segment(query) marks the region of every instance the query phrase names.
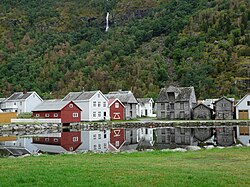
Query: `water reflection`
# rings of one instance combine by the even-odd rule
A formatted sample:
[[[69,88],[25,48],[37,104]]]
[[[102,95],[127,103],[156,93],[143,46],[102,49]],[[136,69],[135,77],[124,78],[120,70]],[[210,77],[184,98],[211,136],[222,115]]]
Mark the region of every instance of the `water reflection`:
[[[7,135],[0,135],[0,154],[10,156],[18,156],[26,154],[35,154],[39,152],[46,153],[60,153],[75,152],[96,151],[102,152],[113,151],[141,150],[150,149],[157,149],[176,148],[180,147],[184,148],[188,146],[203,146],[207,145],[222,146],[230,146],[240,142],[244,145],[250,144],[249,127],[241,127],[198,127],[196,128],[180,127],[148,128],[144,127],[140,128],[120,128],[101,130],[75,130],[65,129],[61,132],[55,131],[34,132],[29,135],[15,135],[13,132]]]

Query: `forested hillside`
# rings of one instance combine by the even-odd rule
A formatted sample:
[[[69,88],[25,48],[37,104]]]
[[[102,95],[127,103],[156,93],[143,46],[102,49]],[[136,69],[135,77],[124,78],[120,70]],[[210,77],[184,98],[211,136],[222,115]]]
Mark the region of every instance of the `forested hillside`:
[[[195,86],[196,94],[200,99],[208,97],[217,97],[222,95],[240,97],[249,92],[250,74],[250,6],[249,0],[121,0],[12,0],[0,0],[0,96],[6,96],[14,91],[35,90],[45,98],[54,98],[63,96],[70,91],[89,90],[100,89],[105,93],[109,91],[121,89],[133,91],[136,96],[141,97],[145,96],[156,97],[162,87],[172,84],[182,86]],[[109,12],[109,30],[105,33],[106,17],[107,12]]]

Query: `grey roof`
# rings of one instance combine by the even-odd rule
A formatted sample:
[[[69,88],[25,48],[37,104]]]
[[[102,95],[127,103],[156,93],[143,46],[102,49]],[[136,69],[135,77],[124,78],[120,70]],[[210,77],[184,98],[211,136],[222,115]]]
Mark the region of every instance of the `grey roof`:
[[[190,100],[192,92],[194,92],[194,87],[180,87],[168,86],[170,87],[161,89],[160,93],[156,101],[157,102],[169,102],[168,94],[166,93],[173,92],[175,93],[175,100],[178,101],[186,101]]]
[[[25,93],[21,92],[16,92],[14,93],[10,96],[10,97],[6,99],[6,101],[19,100],[27,99],[33,92],[29,92]]]
[[[137,98],[138,103],[142,104],[143,105],[147,103],[149,103],[149,101],[153,98]]]
[[[194,109],[195,109],[200,106],[204,106],[206,108],[210,110],[212,110],[212,108],[203,103],[200,103],[193,108]]]
[[[137,104],[138,103],[136,99],[131,91],[117,91],[113,92],[110,92],[107,94],[104,95],[109,99],[113,99],[117,98],[123,103],[133,103]]]
[[[63,101],[69,101],[73,100],[71,101],[78,100],[88,100],[98,92],[99,91],[84,91],[82,92],[71,92],[63,98]]]
[[[35,111],[58,111],[64,108],[69,102],[70,101],[45,101],[40,104],[34,109],[32,110]]]
[[[70,152],[68,151],[61,146],[59,145],[53,145],[43,144],[33,143],[33,145],[37,147],[40,151],[50,153],[65,153]]]
[[[227,98],[223,96],[223,97],[215,101],[214,104],[215,104],[220,101],[224,99],[232,103],[234,102],[234,97],[232,101],[232,98]]]

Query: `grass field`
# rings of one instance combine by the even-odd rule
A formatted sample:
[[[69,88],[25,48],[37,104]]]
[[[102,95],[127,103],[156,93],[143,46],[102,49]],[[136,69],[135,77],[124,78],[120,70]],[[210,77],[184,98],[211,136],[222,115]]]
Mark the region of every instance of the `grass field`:
[[[34,156],[22,158],[0,158],[0,186],[79,186],[210,186],[250,186],[250,148],[228,148],[226,149],[219,149],[205,150],[190,152],[163,152],[159,151],[147,152],[109,154],[96,154],[92,153],[72,155],[45,155],[37,157]]]

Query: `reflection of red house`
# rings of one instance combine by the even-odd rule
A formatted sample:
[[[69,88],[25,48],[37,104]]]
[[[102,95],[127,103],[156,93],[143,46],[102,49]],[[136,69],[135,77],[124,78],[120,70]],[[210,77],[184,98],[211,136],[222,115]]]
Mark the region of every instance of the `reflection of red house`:
[[[54,118],[61,119],[61,123],[69,123],[80,122],[81,114],[81,110],[74,102],[70,101],[45,101],[36,107],[33,111],[33,117],[42,118]]]
[[[41,136],[35,137],[33,139],[33,144],[36,144],[37,148],[44,152],[57,153],[61,152],[74,151],[81,145],[81,133],[80,131],[78,132],[66,132],[49,134],[45,136]]]
[[[110,119],[113,120],[124,120],[124,116],[125,108],[121,101],[117,98],[118,99],[109,99],[108,103],[110,108]]]
[[[110,132],[110,138],[109,149],[112,150],[119,150],[123,145],[126,141],[125,140],[125,130],[123,129],[111,129]]]

